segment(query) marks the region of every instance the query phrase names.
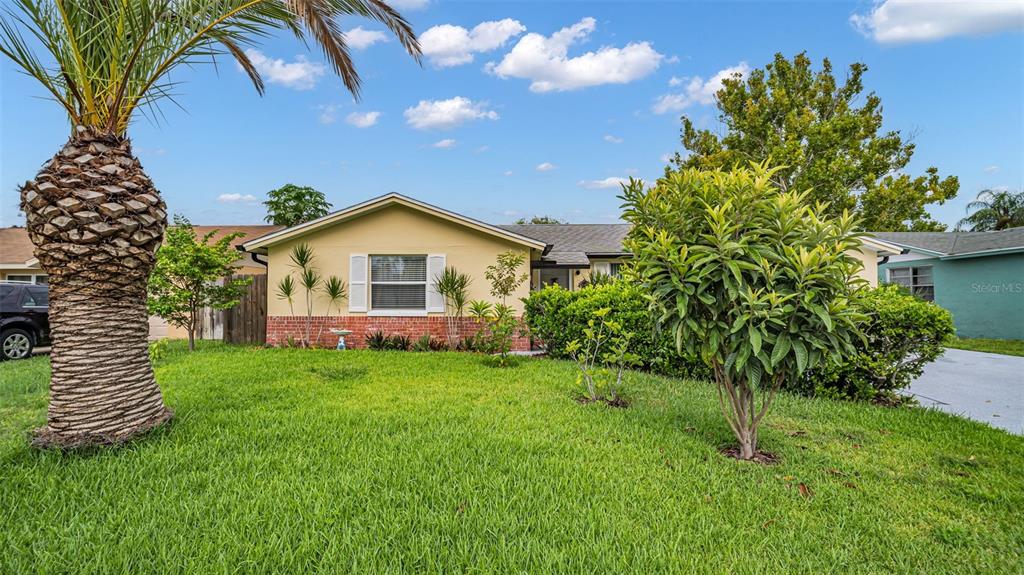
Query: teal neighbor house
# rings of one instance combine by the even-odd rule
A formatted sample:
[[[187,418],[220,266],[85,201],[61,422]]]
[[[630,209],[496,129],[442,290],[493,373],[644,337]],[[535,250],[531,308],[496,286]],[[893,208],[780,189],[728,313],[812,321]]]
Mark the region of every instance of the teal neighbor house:
[[[952,313],[958,336],[1003,339],[1024,339],[1024,227],[994,232],[880,232],[873,234],[880,239],[903,248],[904,253],[886,258],[878,265],[879,281],[903,285],[922,298],[931,300]]]

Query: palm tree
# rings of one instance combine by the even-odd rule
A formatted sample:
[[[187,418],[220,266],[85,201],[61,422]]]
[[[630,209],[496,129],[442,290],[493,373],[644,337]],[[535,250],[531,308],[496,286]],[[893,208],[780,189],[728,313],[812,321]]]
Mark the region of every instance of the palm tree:
[[[171,415],[155,382],[147,348],[146,285],[166,223],[166,205],[134,155],[127,132],[135,113],[170,97],[175,84],[168,75],[180,66],[214,61],[218,56],[231,56],[248,75],[258,92],[264,92],[261,76],[242,48],[282,29],[302,39],[311,36],[354,97],[361,87],[337,17],[357,14],[383,23],[417,61],[421,51],[410,24],[382,0],[12,0],[0,18],[0,52],[38,82],[70,118],[69,142],[21,190],[21,205],[38,260],[49,276],[53,344],[51,390],[47,425],[36,432],[34,444],[57,447],[120,442],[169,420]]]
[[[967,228],[971,231],[998,231],[1011,228],[1024,226],[1024,191],[1016,193],[1004,190],[984,190],[978,194],[976,200],[969,203],[966,207],[967,212],[971,214],[957,223],[957,231]]]

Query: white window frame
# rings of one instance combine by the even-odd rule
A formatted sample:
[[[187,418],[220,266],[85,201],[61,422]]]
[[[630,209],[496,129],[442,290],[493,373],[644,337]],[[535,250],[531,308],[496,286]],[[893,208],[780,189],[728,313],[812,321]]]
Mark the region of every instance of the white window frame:
[[[5,280],[14,283],[37,285],[46,285],[39,283],[39,278],[47,278],[49,274],[20,273],[9,273],[5,275]],[[32,278],[28,281],[11,279],[12,276],[19,277],[27,277]]]
[[[886,274],[887,283],[891,284],[900,285],[908,289],[914,295],[926,301],[935,301],[934,268],[932,265],[922,265],[918,266],[909,265],[905,266],[887,267]],[[898,271],[907,270],[909,274],[910,285],[908,286],[896,282],[893,278],[893,272]],[[928,268],[931,279],[931,283],[917,283],[917,269]],[[917,295],[917,288],[931,288],[931,297],[927,298]]]
[[[368,274],[367,283],[369,290],[367,301],[368,309],[367,315],[374,316],[419,317],[427,315],[430,280],[428,266],[429,254],[370,254],[367,261]],[[390,256],[411,257],[423,257],[424,263],[425,277],[423,281],[393,281],[375,282],[373,276],[373,258]],[[373,292],[375,284],[392,285],[422,285],[424,292],[424,309],[398,308],[400,309],[378,308],[373,307]]]

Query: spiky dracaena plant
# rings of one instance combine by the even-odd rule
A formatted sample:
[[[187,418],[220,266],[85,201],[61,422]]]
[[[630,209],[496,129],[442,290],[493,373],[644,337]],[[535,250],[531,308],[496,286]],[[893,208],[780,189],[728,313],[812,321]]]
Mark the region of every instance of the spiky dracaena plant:
[[[147,349],[146,285],[166,223],[166,208],[161,196],[133,154],[127,132],[136,112],[170,96],[172,70],[228,56],[236,60],[261,94],[264,86],[259,73],[242,48],[279,30],[314,39],[348,89],[357,95],[360,84],[338,21],[341,15],[357,15],[380,21],[394,33],[409,53],[418,58],[421,50],[410,25],[382,0],[11,0],[0,19],[0,52],[36,81],[67,114],[72,129],[68,143],[21,190],[21,204],[39,263],[50,277],[50,317],[53,338],[51,391],[47,425],[37,431],[35,443],[44,447],[119,442],[168,420],[171,416],[155,383]]]
[[[458,272],[456,268],[448,266],[435,278],[436,290],[444,298],[445,306],[446,334],[449,347],[454,349],[458,343],[459,324],[468,304],[468,288],[472,279],[466,274]]]

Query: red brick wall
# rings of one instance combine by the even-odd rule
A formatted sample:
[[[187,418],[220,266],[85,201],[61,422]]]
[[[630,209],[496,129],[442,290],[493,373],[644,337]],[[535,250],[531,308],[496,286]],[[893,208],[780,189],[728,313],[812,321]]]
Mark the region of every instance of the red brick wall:
[[[351,330],[353,334],[346,336],[346,346],[352,348],[365,348],[365,335],[380,330],[386,335],[405,335],[414,341],[423,335],[428,333],[436,339],[447,342],[445,318],[440,316],[418,317],[406,317],[388,316],[384,317],[360,316],[313,316],[312,321],[311,338],[316,346],[325,347],[335,347],[337,343],[337,336],[329,332],[330,328]],[[266,344],[276,346],[287,342],[290,336],[295,342],[302,341],[305,331],[305,317],[297,316],[268,316]],[[471,318],[459,318],[459,338],[475,334],[478,329],[477,323]],[[530,350],[529,338],[518,335],[512,341],[512,349],[518,351]]]

